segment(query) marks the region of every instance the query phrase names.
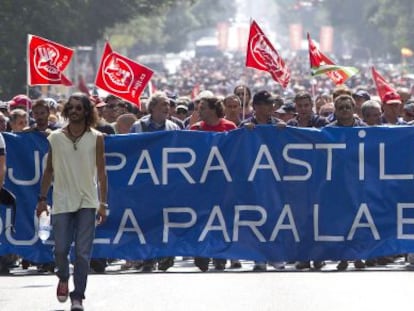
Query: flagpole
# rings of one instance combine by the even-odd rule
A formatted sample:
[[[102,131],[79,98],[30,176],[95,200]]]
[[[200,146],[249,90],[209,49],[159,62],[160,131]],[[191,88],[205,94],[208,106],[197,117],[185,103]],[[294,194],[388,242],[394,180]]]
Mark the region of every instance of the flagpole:
[[[30,64],[29,47],[31,35],[29,33],[27,38],[26,55],[27,70],[26,89],[26,94],[27,98],[30,98],[29,95],[30,74],[30,68],[29,70]],[[27,125],[29,126],[30,117],[29,114],[30,114],[29,107],[29,101],[26,101],[27,120]]]
[[[245,118],[245,109],[246,93],[246,87],[243,87],[243,93],[242,108],[242,122]]]

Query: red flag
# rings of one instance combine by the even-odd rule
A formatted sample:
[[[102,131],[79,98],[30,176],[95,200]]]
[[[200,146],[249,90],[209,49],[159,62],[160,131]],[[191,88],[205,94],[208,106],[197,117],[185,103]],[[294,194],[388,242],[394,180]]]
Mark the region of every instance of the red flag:
[[[280,84],[285,88],[288,85],[290,77],[290,72],[283,60],[255,21],[251,22],[250,30],[247,48],[246,61],[246,66],[260,70],[269,72],[274,80]]]
[[[78,89],[82,92],[86,94],[90,97],[91,95],[88,87],[87,86],[84,78],[83,75],[79,75],[78,78]]]
[[[74,52],[74,50],[49,40],[29,34],[28,39],[27,59],[28,67],[28,85],[39,85],[62,84],[71,87],[72,83],[68,78],[64,76],[63,72],[70,62]]]
[[[310,37],[309,33],[307,33],[309,48],[310,65],[312,70],[316,70],[319,67],[325,65],[336,65],[331,59],[321,52]],[[325,72],[328,77],[336,84],[334,85],[339,85],[344,83],[351,77],[350,73],[340,69],[336,70]]]
[[[388,92],[398,92],[392,86],[388,84],[384,78],[378,72],[373,66],[372,69],[372,76],[376,86],[379,97],[380,95],[381,101],[384,101],[384,95]]]
[[[201,84],[197,83],[193,86],[193,88],[191,92],[191,99],[193,100],[197,97],[200,92],[200,85]]]
[[[140,95],[147,85],[153,74],[152,70],[133,61],[115,52],[113,52],[108,42],[105,45],[98,72],[96,77],[95,84],[98,87],[104,90],[129,102],[139,105],[139,99]]]

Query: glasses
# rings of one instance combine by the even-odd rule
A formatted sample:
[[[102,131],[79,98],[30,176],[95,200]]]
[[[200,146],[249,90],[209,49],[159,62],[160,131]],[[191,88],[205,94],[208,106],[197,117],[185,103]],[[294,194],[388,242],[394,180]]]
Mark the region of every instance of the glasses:
[[[75,109],[77,111],[81,111],[83,110],[83,106],[81,105],[68,105],[67,108],[68,111]]]

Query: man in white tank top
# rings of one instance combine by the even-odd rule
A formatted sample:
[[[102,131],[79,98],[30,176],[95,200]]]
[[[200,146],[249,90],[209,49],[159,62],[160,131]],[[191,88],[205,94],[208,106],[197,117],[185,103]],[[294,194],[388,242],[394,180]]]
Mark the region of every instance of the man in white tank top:
[[[54,256],[59,280],[57,291],[57,297],[60,302],[65,302],[69,295],[68,283],[69,277],[69,262],[68,258],[71,242],[75,243],[75,257],[73,277],[74,289],[70,294],[71,302],[71,310],[83,310],[82,302],[85,297],[85,293],[90,260],[95,232],[96,215],[100,224],[106,220],[107,198],[107,177],[105,169],[104,146],[104,139],[102,134],[93,128],[98,118],[96,110],[86,94],[80,93],[74,93],[69,98],[63,109],[62,115],[68,122],[67,126],[52,132],[48,137],[49,147],[46,166],[42,180],[37,209],[38,217],[43,211],[47,211],[47,194],[53,179],[53,207],[51,211],[55,242]]]

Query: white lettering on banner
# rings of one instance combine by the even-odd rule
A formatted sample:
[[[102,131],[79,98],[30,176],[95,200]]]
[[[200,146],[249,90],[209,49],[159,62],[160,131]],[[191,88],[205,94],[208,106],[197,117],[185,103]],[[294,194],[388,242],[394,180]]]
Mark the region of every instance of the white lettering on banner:
[[[38,240],[37,229],[38,220],[37,222],[37,217],[34,213],[33,217],[33,221],[35,225],[35,229],[33,233],[33,237],[29,240],[18,240],[13,237],[12,232],[11,230],[6,230],[5,233],[7,239],[11,244],[19,246],[31,246],[35,244]],[[11,210],[7,208],[6,217],[6,222],[8,228],[11,224]]]
[[[305,167],[305,168],[307,172],[305,175],[297,175],[285,176],[284,175],[283,180],[290,181],[303,181],[307,180],[311,177],[312,173],[312,169],[311,165],[307,162],[294,158],[290,157],[288,154],[289,150],[312,150],[314,145],[310,144],[287,144],[283,149],[283,157],[286,161],[288,163],[296,165]]]
[[[380,151],[379,157],[379,161],[380,169],[379,167],[380,174],[379,178],[381,179],[379,180],[409,180],[414,179],[414,175],[412,174],[386,174],[385,171],[385,144],[380,142],[379,146],[380,148],[379,153]]]
[[[239,239],[239,227],[245,226],[250,228],[260,242],[266,242],[266,240],[262,234],[257,228],[263,225],[267,220],[267,215],[266,211],[263,207],[256,205],[236,205],[235,208],[234,222],[233,235],[233,242],[237,242]],[[245,211],[258,212],[262,217],[258,220],[240,220],[240,214]]]
[[[13,167],[11,167],[7,169],[8,175],[8,177],[12,183],[22,186],[31,186],[37,184],[40,180],[41,176],[40,159],[40,152],[36,150],[34,152],[34,177],[31,179],[27,180],[17,179],[14,175],[14,171]]]
[[[294,235],[295,242],[300,242],[299,234],[298,233],[294,219],[291,209],[289,204],[285,204],[283,209],[273,230],[270,238],[269,241],[275,241],[280,230],[288,230],[292,231],[293,237]],[[284,221],[287,216],[289,222],[285,224]]]
[[[397,203],[397,238],[400,239],[407,239],[414,240],[414,234],[404,234],[404,225],[414,225],[414,218],[405,218],[404,215],[404,210],[408,209],[406,210],[414,209],[414,203]]]
[[[200,243],[204,240],[206,236],[209,231],[221,231],[225,242],[231,242],[230,238],[228,234],[224,217],[220,208],[221,207],[217,205],[215,206],[214,206],[211,212],[208,220],[198,240]],[[216,218],[217,218],[219,225],[213,225]]]
[[[132,210],[133,209],[127,208],[124,212],[116,235],[113,241],[114,244],[119,244],[119,242],[124,232],[135,232],[138,236],[139,240],[141,244],[146,244],[146,241],[143,233],[138,223]],[[127,228],[126,225],[128,220],[130,220],[132,224],[132,228]]]
[[[326,176],[326,180],[329,181],[332,179],[332,150],[335,149],[346,149],[346,144],[341,144],[327,143],[325,144],[315,144],[315,149],[326,149],[327,151],[327,159]]]
[[[364,148],[365,144],[363,143],[359,143],[359,153],[358,157],[359,163],[359,180],[362,181],[365,179],[365,150]],[[366,131],[362,130],[358,132],[358,136],[361,138],[365,138],[366,134]]]
[[[148,150],[143,150],[140,156],[133,172],[128,182],[128,185],[132,185],[134,182],[138,174],[145,174],[149,173],[150,174],[154,184],[159,185],[160,183],[158,178]],[[144,160],[145,160],[147,167],[148,168],[141,168],[144,162]]]
[[[168,182],[168,169],[178,169],[190,184],[195,184],[194,180],[187,171],[186,169],[190,167],[194,164],[196,159],[196,155],[194,151],[190,148],[163,148],[162,157],[162,166],[163,170],[162,179],[162,184],[167,186]],[[172,153],[186,153],[191,156],[189,161],[185,163],[168,163],[168,155]]]
[[[119,164],[114,165],[110,165],[106,164],[106,170],[109,171],[115,171],[120,170],[124,168],[127,162],[127,158],[124,154],[116,152],[112,152],[114,153],[106,153],[105,155],[106,157],[110,157],[119,158]]]
[[[352,240],[354,236],[355,232],[357,228],[370,228],[373,236],[375,240],[379,240],[380,238],[378,231],[371,214],[366,203],[362,203],[359,208],[357,214],[354,219],[352,226],[348,235],[347,240]],[[367,223],[362,223],[360,222],[363,215],[365,215],[366,220],[367,218]]]
[[[218,170],[222,171],[225,177],[227,182],[232,182],[232,179],[226,165],[222,156],[217,146],[213,146],[210,151],[209,155],[200,180],[200,183],[205,183],[207,176],[209,171]],[[212,163],[215,158],[216,158],[219,164],[220,165],[212,166]]]
[[[267,145],[261,145],[260,147],[253,166],[248,178],[248,181],[251,182],[254,180],[257,170],[262,169],[271,169],[275,178],[277,181],[281,181],[281,178],[276,166],[271,156],[269,149],[268,149]],[[265,157],[268,164],[260,164],[262,161],[263,156]]]
[[[163,232],[163,243],[168,243],[169,229],[172,228],[189,228],[193,226],[196,222],[197,218],[196,212],[192,209],[188,207],[176,207],[174,208],[164,208],[163,211],[163,219],[164,223]],[[174,222],[170,221],[169,214],[173,214],[171,213],[185,213],[190,215],[191,216],[190,221],[178,223],[179,222]]]
[[[318,204],[314,204],[313,213],[314,235],[314,240],[320,242],[340,242],[344,241],[344,236],[324,235],[320,235],[319,232],[319,206]]]

